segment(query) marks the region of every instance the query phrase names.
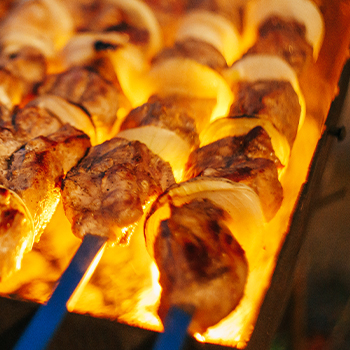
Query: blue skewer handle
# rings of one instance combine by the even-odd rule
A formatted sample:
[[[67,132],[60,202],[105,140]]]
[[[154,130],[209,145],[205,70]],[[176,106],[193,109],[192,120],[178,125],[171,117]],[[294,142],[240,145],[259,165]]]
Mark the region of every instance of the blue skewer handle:
[[[86,272],[94,258],[106,242],[106,238],[92,235],[86,235],[83,240],[80,246],[69,265],[61,277],[55,290],[47,303],[41,306],[33,317],[29,324],[14,348],[14,350],[41,350],[45,349],[52,338],[56,330],[62,322],[67,311],[66,304]]]
[[[164,332],[159,335],[153,348],[153,350],[180,350],[184,343],[187,333],[187,329],[192,319],[192,315],[177,307],[171,307],[167,315],[166,319],[164,323]]]

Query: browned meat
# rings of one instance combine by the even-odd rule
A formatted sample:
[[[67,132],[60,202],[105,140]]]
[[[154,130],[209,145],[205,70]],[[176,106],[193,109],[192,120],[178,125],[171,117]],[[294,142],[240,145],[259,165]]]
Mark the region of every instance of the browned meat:
[[[247,54],[261,53],[277,55],[287,61],[299,76],[313,60],[313,47],[305,40],[305,26],[292,20],[288,21],[278,17],[274,16],[267,20],[260,26],[256,43],[248,50]]]
[[[0,192],[0,227],[6,226],[6,230],[0,230],[0,279],[19,268],[24,253],[32,248],[34,239],[38,240],[41,234],[54,212],[59,201],[61,181],[66,172],[82,158],[90,146],[90,142],[87,136],[69,125],[65,125],[56,132],[46,137],[42,136],[33,139],[14,152],[2,166],[0,170],[0,183],[3,188]]]
[[[63,125],[44,109],[32,106],[33,107],[27,107],[17,110],[16,109],[12,115],[8,112],[1,113],[0,118],[0,165],[26,142],[41,135],[42,136],[47,136],[58,130]]]
[[[212,112],[216,104],[216,98],[209,98],[187,97],[183,95],[173,95],[163,96],[162,97],[156,96],[151,96],[148,101],[149,103],[160,102],[166,109],[171,116],[179,115],[175,118],[182,120],[187,119],[188,126],[185,128],[190,130],[194,127],[190,121],[192,119],[195,121],[196,129],[199,133],[209,123]],[[174,131],[177,127],[166,126]],[[185,137],[185,135],[188,131],[181,136]],[[127,128],[126,124],[122,127]],[[130,127],[133,127],[132,124],[130,124]]]
[[[246,135],[235,137],[228,137],[217,141],[192,152],[188,160],[186,177],[191,178],[199,176],[210,176],[227,178],[233,181],[247,184],[259,195],[266,220],[270,220],[276,213],[282,203],[283,195],[283,190],[278,178],[277,168],[282,166],[274,153],[269,137],[262,127],[256,127]]]
[[[82,107],[88,112],[97,128],[102,127],[111,128],[116,119],[120,100],[120,91],[113,85],[101,78],[98,74],[83,67],[75,67],[63,73],[48,76],[44,83],[39,89],[39,94],[51,94],[59,96]]]
[[[286,137],[292,148],[298,129],[301,109],[298,96],[290,83],[285,81],[273,81],[267,80],[265,81],[247,82],[245,81],[239,82],[232,87],[235,98],[235,100],[230,109],[229,115],[234,116],[249,115],[268,120],[273,124],[280,133]]]
[[[66,125],[48,137],[40,136],[28,142],[21,148],[12,154],[1,171],[0,178],[0,182],[3,186],[16,192],[22,199],[34,217],[38,217],[38,222],[34,223],[38,232],[43,226],[43,222],[39,219],[41,215],[45,215],[45,211],[50,212],[46,204],[52,202],[52,195],[57,201],[62,178],[65,173],[83,157],[90,145],[90,141],[86,135],[70,126]]]
[[[119,138],[114,138],[100,145],[93,147],[80,164],[69,172],[63,183],[63,202],[66,214],[72,225],[73,233],[81,238],[87,234],[107,236],[111,240],[120,243],[128,240],[128,233],[123,229],[138,222],[143,213],[143,206],[154,197],[162,193],[167,187],[175,182],[173,176],[170,165],[151,152],[145,145],[137,141],[129,141]]]
[[[124,130],[147,125],[152,125],[167,129],[176,132],[180,137],[188,142],[193,148],[197,148],[199,145],[199,139],[196,127],[196,123],[186,110],[178,106],[175,102],[170,99],[161,99],[153,95],[148,102],[139,107],[132,110],[128,115],[121,125],[120,130]]]
[[[223,55],[213,46],[208,43],[194,39],[189,39],[179,42],[175,42],[173,46],[162,51],[154,58],[152,62],[155,63],[174,57],[180,57],[189,58],[194,60],[201,64],[206,65],[215,70],[219,72],[228,67],[226,61]]]
[[[171,215],[169,219],[161,222],[154,244],[154,257],[160,272],[160,282],[162,289],[159,311],[160,318],[164,319],[170,306],[179,306],[190,311],[195,310],[189,330],[192,333],[205,331],[208,327],[213,326],[235,309],[243,295],[248,271],[247,263],[244,252],[225,224],[225,211],[215,206],[209,199],[198,199],[179,207],[171,205]]]

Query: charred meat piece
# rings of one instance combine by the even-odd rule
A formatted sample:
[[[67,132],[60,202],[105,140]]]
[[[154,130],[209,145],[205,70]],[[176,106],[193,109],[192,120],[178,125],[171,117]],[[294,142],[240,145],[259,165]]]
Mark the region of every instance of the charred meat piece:
[[[83,157],[90,146],[90,142],[87,136],[69,125],[65,125],[56,132],[46,137],[40,136],[30,141],[14,152],[2,166],[0,170],[0,183],[2,188],[0,192],[0,227],[6,226],[6,230],[1,230],[0,241],[1,245],[0,254],[0,279],[19,268],[23,254],[31,249],[35,239],[39,240],[41,234],[54,212],[59,201],[61,181],[67,171]]]
[[[199,145],[199,140],[195,120],[188,114],[186,110],[178,106],[175,102],[170,99],[161,99],[156,96],[152,96],[148,103],[134,109],[130,112],[121,125],[120,130],[124,130],[149,125],[158,126],[165,129],[173,131],[190,144],[193,148],[197,148]]]
[[[119,106],[120,96],[120,91],[113,85],[103,79],[96,73],[83,67],[74,67],[67,71],[59,74],[48,76],[43,85],[39,89],[39,94],[50,94],[58,96],[82,107],[86,110],[91,117],[96,127],[102,127],[111,128],[116,119]]]
[[[32,106],[33,107],[26,107],[16,110],[12,114],[5,111],[0,115],[0,164],[13,154],[16,151],[26,142],[39,136],[47,136],[58,130],[62,125],[59,121],[43,108],[36,107]]]
[[[235,101],[230,108],[229,116],[252,115],[270,121],[280,133],[286,137],[292,148],[298,129],[301,109],[298,96],[290,83],[286,81],[265,80],[267,81],[261,81],[251,82],[243,81],[233,85],[232,89],[235,97]]]
[[[206,65],[215,70],[219,72],[228,67],[226,61],[223,55],[213,46],[206,42],[193,39],[189,39],[179,42],[175,42],[173,46],[165,49],[159,54],[154,58],[152,62],[155,63],[174,57],[180,57],[189,58],[194,60],[201,64]]]
[[[89,154],[83,159],[81,163],[69,172],[63,183],[63,204],[68,218],[72,224],[73,233],[80,238],[87,234],[107,236],[110,240],[120,243],[128,240],[127,227],[136,223],[143,216],[143,206],[154,197],[162,193],[167,187],[175,182],[170,165],[154,154],[143,144],[137,141],[130,141],[120,138],[114,138],[90,149]]]
[[[313,47],[306,41],[305,34],[306,30],[304,25],[294,21],[287,21],[279,17],[273,16],[263,23],[260,27],[258,33],[258,37],[254,46],[248,50],[247,54],[263,53],[276,55],[282,58],[290,64],[299,76],[313,60]]]
[[[256,127],[247,134],[242,136],[234,137],[228,137],[217,141],[192,152],[187,163],[186,178],[191,178],[199,176],[206,176],[223,177],[233,181],[243,183],[251,187],[258,195],[260,199],[266,220],[270,220],[276,213],[282,203],[283,195],[283,190],[278,178],[277,168],[282,166],[274,153],[269,136],[262,127]]]
[[[85,154],[90,144],[88,137],[80,131],[75,129],[69,125],[65,125],[56,132],[46,137],[40,136],[28,142],[22,147],[11,155],[1,171],[0,178],[0,182],[3,186],[16,192],[22,199],[34,217],[38,217],[38,221],[35,223],[38,233],[42,227],[42,222],[39,218],[48,211],[46,203],[52,202],[52,196],[59,192],[62,179],[65,173],[79,161]]]
[[[194,307],[195,311],[189,329],[191,333],[197,332],[201,333],[217,323],[235,309],[243,295],[248,271],[247,263],[244,252],[225,224],[224,220],[226,213],[221,209],[217,207],[208,199],[198,199],[179,207],[171,205],[171,215],[169,219],[162,221],[155,239],[154,250],[154,257],[160,273],[160,282],[162,289],[159,311],[160,318],[164,319],[170,306],[176,305],[191,311]]]

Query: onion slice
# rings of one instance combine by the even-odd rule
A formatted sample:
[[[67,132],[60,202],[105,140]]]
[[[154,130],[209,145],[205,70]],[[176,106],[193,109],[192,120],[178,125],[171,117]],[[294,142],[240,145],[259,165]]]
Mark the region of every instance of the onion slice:
[[[246,10],[244,39],[246,48],[248,48],[255,42],[259,26],[271,16],[277,16],[286,19],[294,20],[305,25],[306,31],[306,40],[313,48],[314,59],[316,60],[318,56],[323,40],[324,34],[324,24],[322,15],[316,4],[312,1],[308,0],[255,0],[248,2]]]
[[[233,95],[229,86],[223,77],[218,73],[212,69],[193,60],[184,58],[171,58],[154,65],[151,69],[147,77],[151,91],[151,95],[156,94],[160,96],[179,95],[202,98],[216,98],[217,103],[212,113],[211,120],[227,115],[229,108],[233,101]]]
[[[87,114],[80,108],[66,101],[62,98],[58,96],[52,95],[42,95],[31,101],[28,105],[32,105],[40,107],[45,109],[60,120],[64,124],[68,123],[74,127],[82,131],[88,135],[92,144],[96,144],[97,140],[96,131],[94,126],[91,120]]]
[[[208,43],[215,47],[225,58],[228,65],[230,65],[241,55],[240,42],[241,41],[239,33],[231,21],[220,15],[215,13],[203,10],[196,10],[186,14],[180,24],[175,38],[178,42],[190,38],[198,39]]]
[[[208,199],[221,208],[228,214],[226,224],[235,238],[244,250],[248,260],[249,268],[253,269],[258,256],[264,251],[264,238],[262,234],[263,224],[263,215],[259,198],[251,188],[245,185],[221,178],[203,177],[199,177],[188,181],[173,185],[166,191],[155,201],[146,217],[145,226],[145,235],[147,248],[151,256],[154,256],[153,246],[160,222],[170,217],[170,205],[180,206],[194,199]]]
[[[149,126],[144,126],[120,131],[117,136],[130,140],[137,140],[147,145],[150,150],[164,160],[170,163],[176,182],[183,180],[184,168],[191,151],[191,147],[189,143],[184,140],[174,132],[163,128],[151,125]]]
[[[149,34],[149,41],[146,47],[145,55],[149,58],[153,57],[161,48],[163,44],[163,40],[160,26],[153,12],[147,4],[141,1],[137,0],[109,0],[109,2],[116,5],[123,11],[127,14],[128,18],[135,27],[141,28],[146,30]]]
[[[125,34],[112,32],[104,33],[90,33],[79,33],[73,36],[61,51],[60,54],[61,61],[65,62],[66,68],[71,67],[77,65],[82,65],[94,58],[96,52],[95,47],[95,43],[99,41],[105,43],[109,44],[117,49],[118,47],[123,46],[128,42],[128,38]]]

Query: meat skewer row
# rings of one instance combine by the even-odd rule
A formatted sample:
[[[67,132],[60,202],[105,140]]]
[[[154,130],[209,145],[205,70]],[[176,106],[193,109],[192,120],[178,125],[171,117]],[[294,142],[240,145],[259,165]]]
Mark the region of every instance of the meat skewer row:
[[[112,127],[118,106],[118,96],[122,94],[110,83],[104,80],[96,73],[87,69],[76,67],[60,75],[49,76],[44,84],[38,90],[45,92],[50,89],[49,94],[44,94],[31,101],[22,109],[16,110],[13,115],[4,107],[1,123],[1,136],[2,142],[0,146],[1,164],[6,172],[11,173],[11,169],[7,168],[10,159],[16,155],[26,143],[37,137],[45,137],[59,129],[62,125],[67,123],[84,131],[90,138],[94,145],[97,141],[97,134],[103,127],[107,129],[106,125]],[[65,167],[64,171],[51,180],[45,178],[46,165],[43,158],[43,165],[44,169],[42,174],[34,171],[28,179],[32,178],[39,187],[45,184],[51,188],[41,188],[37,193],[39,197],[35,198],[34,184],[32,192],[28,191],[28,195],[19,193],[20,197],[29,196],[24,201],[29,207],[28,212],[32,214],[33,219],[27,218],[28,223],[34,220],[34,231],[22,230],[14,223],[14,227],[8,225],[7,241],[2,244],[2,250],[7,258],[1,259],[4,263],[3,272],[4,277],[19,268],[24,251],[22,247],[26,246],[26,251],[30,250],[35,240],[39,240],[40,234],[51,217],[60,198],[59,187],[64,174],[76,163],[70,163],[70,167]],[[67,156],[77,153],[76,162],[83,156],[90,145],[83,142],[80,152],[72,148]],[[7,181],[4,176],[1,183],[8,188],[18,192],[18,184],[13,184]],[[16,177],[23,178],[22,172],[29,171],[24,168],[16,169]],[[106,121],[105,114],[113,120],[102,125],[102,121]],[[65,96],[69,96],[70,101],[64,100]],[[104,120],[95,120],[103,116]],[[91,121],[91,114],[95,122]],[[60,163],[56,162],[58,168]],[[91,92],[91,87],[95,88]],[[42,199],[38,199],[41,195]]]
[[[67,217],[71,221],[74,234],[84,240],[77,255],[84,246],[88,252],[95,247],[88,243],[94,236],[99,242],[108,240],[112,244],[127,244],[130,236],[134,228],[142,218],[145,207],[168,187],[175,182],[171,166],[148,148],[145,144],[138,141],[130,141],[120,137],[116,137],[99,145],[92,147],[87,155],[78,165],[69,171],[63,182],[62,189],[63,204]],[[129,124],[147,124],[134,130],[140,139],[146,138],[145,143],[150,140],[150,129],[156,139],[160,134],[165,141],[173,137],[178,142],[183,137],[183,143],[198,146],[198,136],[195,132],[193,120],[184,113],[179,113],[173,108],[168,111],[163,101],[154,101],[135,110],[126,118],[124,128]],[[31,330],[38,328],[31,325],[21,339],[18,349],[22,349],[31,339]],[[44,306],[45,310],[39,313],[34,320],[35,325],[43,323],[50,307]],[[65,278],[72,265],[69,265],[62,278],[71,291],[72,282]],[[150,148],[164,152],[164,144],[160,146],[151,141]],[[173,156],[174,160],[170,160],[175,169],[177,155]],[[57,324],[56,322],[48,334],[52,334]],[[58,287],[60,291],[65,290],[60,282]],[[60,313],[65,306],[61,304]],[[52,298],[56,298],[55,290]],[[50,298],[49,305],[53,303]],[[129,131],[125,129],[121,133]]]
[[[111,129],[115,120],[118,108],[122,108],[122,103],[126,104],[124,96],[120,88],[104,78],[106,76],[114,78],[113,70],[106,68],[101,75],[97,62],[99,58],[98,51],[90,54],[90,66],[82,67],[73,67],[61,73],[48,76],[44,82],[38,89],[40,96],[31,101],[22,109],[16,110],[13,115],[4,107],[1,124],[1,138],[3,142],[0,147],[1,161],[5,168],[9,159],[26,143],[36,137],[43,136],[45,137],[51,133],[57,131],[62,124],[68,123],[84,131],[90,138],[93,144],[106,137],[107,132]],[[35,215],[35,230],[31,233],[23,230],[23,236],[27,235],[27,251],[31,248],[33,242],[29,242],[31,237],[39,238],[39,227],[43,228],[53,212],[59,198],[59,193],[54,197],[48,193],[47,197],[54,198],[52,208],[44,212],[50,214],[45,220],[39,215]],[[6,247],[7,254],[11,257],[12,262],[21,260],[23,253],[18,253],[19,249],[12,250]],[[20,234],[11,234],[11,231],[19,232],[15,226],[13,230],[9,230],[8,236],[13,238],[11,244],[20,238]],[[13,262],[12,266],[6,266],[6,271],[16,270]],[[83,156],[88,146],[84,145],[81,156]],[[36,207],[33,203],[32,211]],[[21,264],[17,263],[17,269]],[[43,181],[38,178],[37,182]],[[95,40],[101,42],[99,38]],[[69,59],[69,55],[65,56]]]
[[[298,130],[301,126],[305,115],[305,104],[298,83],[298,79],[292,68],[278,57],[258,55],[248,55],[232,66],[224,75],[233,90],[234,101],[230,108],[228,121],[218,118],[217,123],[221,123],[220,127],[215,126],[216,122],[201,134],[206,140],[207,145],[193,152],[188,161],[185,179],[201,176],[195,183],[197,187],[207,186],[207,177],[227,178],[236,183],[247,184],[259,197],[254,199],[261,205],[265,220],[269,221],[274,217],[282,202],[283,190],[278,178],[278,171],[282,168],[280,160],[276,156],[269,136],[261,126],[265,126],[274,137],[274,146],[278,145],[283,146],[278,151],[286,165]],[[210,265],[209,260],[214,264],[215,258],[206,260],[209,254],[209,248],[203,248],[209,238],[198,238],[200,232],[214,224],[209,215],[202,214],[202,220],[198,208],[205,205],[196,203],[195,197],[202,197],[201,191],[196,189],[191,192],[187,188],[192,181],[173,186],[169,191],[182,191],[193,196],[190,202],[188,198],[180,204],[174,204],[172,196],[164,195],[154,203],[145,223],[145,233],[148,250],[155,260],[160,271],[160,283],[163,290],[161,295],[159,313],[163,320],[171,305],[175,305],[189,309],[197,306],[190,327],[190,332],[201,332],[226,316],[235,308],[243,293],[232,297],[227,303],[233,309],[212,316],[209,307],[217,308],[215,301],[197,304],[196,299],[191,297],[195,293],[186,289],[192,287],[199,292],[203,287],[200,282],[203,277],[203,270],[191,263],[190,254],[187,254],[186,242],[191,241],[195,246],[192,250],[203,258],[199,266]],[[247,258],[250,272],[255,267],[250,261],[264,249],[264,239],[257,246],[251,247],[252,241],[259,237],[259,230],[252,236],[246,236],[240,231],[236,237],[238,244],[246,252],[242,261]],[[222,295],[231,287],[237,284],[237,291],[243,291],[249,269],[246,265],[246,275],[239,283],[232,278],[225,289],[219,289]],[[226,210],[225,205],[210,202],[207,211]],[[207,281],[216,281],[215,277],[207,275]],[[228,252],[233,248],[222,247],[223,251]],[[191,224],[186,224],[187,217],[192,219]],[[186,280],[185,276],[189,275],[193,278]],[[215,139],[209,140],[219,131],[219,135],[215,135]],[[178,270],[172,266],[179,266]],[[197,282],[196,287],[193,280]]]
[[[75,67],[61,74],[50,75],[39,89],[43,94],[31,101],[25,107],[14,111],[13,115],[4,107],[2,111],[0,135],[1,140],[0,151],[0,162],[4,170],[8,171],[9,160],[17,154],[25,144],[38,137],[46,137],[50,134],[56,132],[63,125],[67,123],[83,131],[89,136],[92,143],[96,144],[98,138],[97,133],[100,131],[99,138],[106,137],[101,130],[111,129],[119,107],[118,96],[123,95],[111,83],[101,78],[99,74],[87,68]],[[69,168],[65,167],[64,172],[54,180],[54,184],[45,192],[43,188],[40,195],[44,198],[39,203],[34,196],[31,200],[28,211],[33,214],[33,219],[26,219],[30,222],[34,220],[34,231],[20,230],[17,226],[9,227],[7,236],[7,247],[4,242],[2,246],[5,255],[10,258],[1,261],[11,261],[11,264],[6,262],[4,269],[4,275],[19,269],[24,250],[18,246],[26,244],[26,251],[30,250],[34,242],[34,238],[39,241],[40,234],[53,213],[60,197],[59,190],[61,180]],[[41,187],[43,182],[49,184],[43,173],[41,178],[41,173],[36,174],[34,170],[30,177]],[[83,156],[91,142],[82,145],[77,157],[76,162]],[[26,172],[26,168],[16,170],[17,176],[22,178],[21,170]],[[17,191],[18,183],[7,188]],[[10,186],[3,178],[2,186]],[[73,146],[71,153],[76,152]],[[14,245],[17,249],[11,249]],[[43,159],[43,166],[46,166]],[[71,162],[71,166],[76,164]]]
[[[48,62],[52,60],[55,54],[65,43],[73,33],[74,30],[72,18],[65,7],[60,1],[54,0],[32,0],[30,1],[19,1],[10,11],[0,24],[0,65],[1,85],[0,102],[11,110],[14,106],[19,104],[27,95],[32,93],[35,86],[43,80],[49,66]]]

